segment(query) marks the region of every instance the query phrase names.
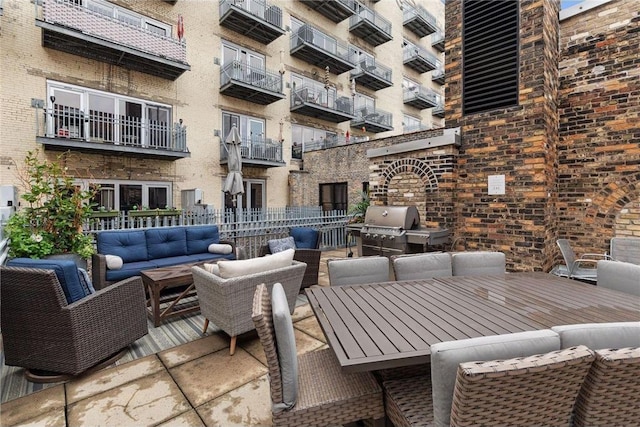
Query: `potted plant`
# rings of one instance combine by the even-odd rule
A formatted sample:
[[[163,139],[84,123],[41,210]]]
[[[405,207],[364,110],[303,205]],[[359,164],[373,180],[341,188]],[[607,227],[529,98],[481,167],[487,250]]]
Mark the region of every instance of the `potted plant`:
[[[366,211],[370,204],[370,200],[369,195],[365,192],[361,192],[361,201],[352,206],[347,213],[352,216],[349,220],[349,223],[360,223],[364,222],[364,218],[366,213]]]
[[[67,174],[66,167],[60,166],[65,154],[58,156],[58,163],[40,159],[37,151],[28,153],[25,159],[25,167],[21,176],[26,192],[21,196],[24,205],[10,217],[5,227],[9,240],[9,257],[45,258],[49,256],[63,254],[74,254],[85,260],[94,253],[93,237],[83,232],[83,224],[91,216],[92,210],[90,201],[94,194],[94,190],[81,190]]]

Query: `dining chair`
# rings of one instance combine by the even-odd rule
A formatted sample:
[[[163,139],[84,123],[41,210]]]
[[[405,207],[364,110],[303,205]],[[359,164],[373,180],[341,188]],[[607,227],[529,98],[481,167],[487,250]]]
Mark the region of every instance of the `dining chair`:
[[[640,237],[613,237],[610,242],[610,255],[613,260],[627,262],[634,264],[640,265]]]
[[[364,257],[341,259],[331,259],[327,260],[329,278],[330,286],[362,284],[385,282],[390,280],[389,260],[385,257],[377,256],[371,256],[369,257]]]
[[[491,275],[504,275],[506,271],[506,263],[505,254],[501,252],[482,251],[460,252],[451,254],[452,270],[453,276],[468,276]]]
[[[554,270],[554,274],[571,278],[595,283],[597,280],[597,264],[598,260],[611,259],[611,257],[605,254],[585,253],[577,257],[568,239],[558,239],[557,244],[565,262],[565,266],[559,266]]]
[[[601,260],[597,262],[597,286],[635,295],[640,296],[640,265],[625,262],[606,260]]]
[[[429,279],[435,277],[448,277],[452,276],[452,269],[451,254],[446,253],[430,253],[392,256],[391,261],[396,280],[412,280]]]
[[[343,374],[332,349],[328,348],[307,353],[298,356],[291,319],[284,290],[279,283],[274,283],[271,297],[265,284],[258,285],[255,290],[252,309],[252,318],[267,359],[269,378],[273,426],[314,426],[341,425],[362,420],[372,420],[375,426],[384,426],[384,408],[382,390],[371,373],[366,372],[347,374]]]
[[[630,348],[608,349],[596,350],[595,354],[596,358],[583,384],[575,404],[575,414],[573,425],[577,427],[613,425],[624,426],[639,425],[640,415],[640,405],[637,400],[640,392],[640,347]]]
[[[621,322],[589,323],[562,325],[555,326],[550,328],[560,336],[561,347],[566,348],[581,345],[585,345],[594,350],[610,348],[640,347],[640,321],[638,322]]]
[[[585,346],[579,346],[547,353],[502,360],[465,362],[459,365],[453,395],[450,422],[450,426],[487,425],[533,426],[538,425],[570,425],[574,403],[594,359],[594,352]]]

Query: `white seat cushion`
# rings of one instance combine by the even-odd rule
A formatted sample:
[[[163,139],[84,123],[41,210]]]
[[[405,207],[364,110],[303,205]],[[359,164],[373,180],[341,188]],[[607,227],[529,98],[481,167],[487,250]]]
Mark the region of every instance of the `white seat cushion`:
[[[579,345],[585,345],[593,350],[611,348],[640,347],[640,322],[611,322],[609,323],[597,323],[554,326],[551,329],[559,334],[562,348],[567,348]]]
[[[240,260],[220,261],[217,263],[221,277],[226,279],[248,275],[272,270],[289,266],[291,265],[295,251],[292,248],[278,253],[262,257]]]

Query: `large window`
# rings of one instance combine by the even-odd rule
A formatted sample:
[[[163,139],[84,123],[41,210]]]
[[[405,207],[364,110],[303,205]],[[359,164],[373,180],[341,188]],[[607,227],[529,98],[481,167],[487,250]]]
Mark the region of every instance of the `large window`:
[[[82,0],[77,2],[91,11],[103,15],[111,17],[128,25],[144,29],[162,36],[171,36],[171,26],[159,21],[151,19],[143,15],[101,0]]]
[[[295,99],[299,99],[304,102],[309,102],[319,104],[325,106],[334,106],[336,98],[336,91],[335,87],[326,87],[324,83],[293,73],[291,75],[291,81],[292,93],[294,93]]]
[[[319,202],[322,207],[323,211],[340,210],[346,210],[348,201],[347,194],[347,183],[330,183],[328,184],[320,184],[320,200]]]
[[[96,195],[92,201],[95,205],[93,210],[108,210],[129,211],[135,208],[154,209],[163,209],[169,207],[173,207],[172,196],[172,184],[167,182],[158,182],[103,180],[82,181],[84,187],[92,187],[97,189]]]
[[[264,143],[265,139],[265,121],[264,119],[227,112],[222,112],[222,136],[223,140],[226,139],[230,132],[233,125],[236,125],[239,131],[242,142],[243,149],[254,143]]]
[[[119,144],[155,148],[168,148],[170,143],[172,116],[171,106],[154,103],[148,101],[56,82],[48,82],[48,100],[51,120],[47,120],[47,134],[51,137],[77,138],[94,142],[107,142]]]
[[[266,195],[266,184],[265,180],[247,179],[243,181],[244,194],[237,195],[237,209],[261,209],[265,207]],[[231,209],[234,207],[233,202],[233,197],[227,193],[223,193],[223,202],[225,209]]]
[[[315,148],[320,148],[330,142],[335,141],[336,133],[310,127],[296,125],[292,125],[292,147],[298,147],[302,151]]]
[[[265,56],[258,53],[226,41],[222,41],[222,66],[225,71],[234,74],[229,77],[234,79],[252,83],[262,81],[265,76]],[[230,67],[229,64],[235,64]]]

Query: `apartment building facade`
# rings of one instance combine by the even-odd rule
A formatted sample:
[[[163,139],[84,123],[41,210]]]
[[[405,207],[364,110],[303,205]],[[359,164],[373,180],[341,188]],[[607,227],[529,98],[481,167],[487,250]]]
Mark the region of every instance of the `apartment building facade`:
[[[53,159],[61,154],[69,173],[83,186],[98,185],[97,206],[112,210],[182,207],[188,199],[217,209],[231,206],[231,199],[221,191],[227,172],[226,138],[234,125],[240,132],[245,193],[237,200],[240,208],[282,207],[290,204],[289,172],[300,168],[304,151],[353,139],[374,139],[443,126],[444,60],[444,4],[439,0],[403,1],[389,0],[360,2],[353,0],[310,1],[216,0],[193,1],[125,0],[4,0],[0,22],[1,79],[0,92],[0,185],[14,185],[20,192],[20,171],[26,152],[40,149],[43,156]]]

